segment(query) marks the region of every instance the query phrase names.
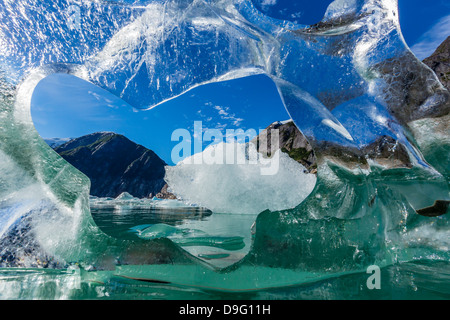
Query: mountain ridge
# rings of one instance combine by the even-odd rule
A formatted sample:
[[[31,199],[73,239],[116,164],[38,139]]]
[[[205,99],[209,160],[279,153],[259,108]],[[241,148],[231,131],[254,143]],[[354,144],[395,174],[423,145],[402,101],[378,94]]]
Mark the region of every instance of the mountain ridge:
[[[450,90],[450,36],[448,36],[438,47],[431,56],[424,59],[423,62],[434,71],[440,81],[447,90]]]
[[[97,132],[76,138],[54,148],[57,153],[72,165],[91,179],[90,195],[101,197],[116,197],[125,191],[137,198],[151,197],[161,192],[165,185],[164,176],[166,163],[153,151],[132,141],[123,135],[112,132]]]
[[[44,139],[57,152],[70,163],[88,176],[91,180],[92,195],[117,197],[121,192],[127,192],[137,197],[147,197],[155,195],[159,198],[176,198],[168,190],[168,185],[164,182],[165,162],[156,155],[153,151],[133,142],[124,136],[113,132],[104,131],[90,134],[60,144],[65,138]],[[252,142],[256,143],[258,151],[268,154],[272,153],[270,129],[278,129],[280,133],[279,149],[286,153],[292,158],[305,166],[310,173],[317,173],[317,160],[311,145],[290,119],[286,121],[275,121],[266,128],[265,132],[256,137]],[[388,159],[395,162],[395,166],[402,167],[411,167],[411,161],[405,148],[391,137],[387,136],[382,136],[362,148],[373,159],[383,162]],[[96,177],[99,173],[94,174],[92,167],[100,160],[111,144],[120,141],[129,147],[128,152],[124,150],[118,153],[125,155],[131,151],[134,156],[127,158],[129,164],[125,166],[118,156],[111,153],[108,158],[109,163],[122,163],[122,171],[115,168],[111,171],[122,172],[122,175],[116,177],[119,182],[102,177],[111,184],[109,188]],[[450,35],[435,51],[431,56],[422,61],[434,71],[445,88],[450,89]],[[257,139],[267,139],[268,143],[264,150]],[[391,154],[386,150],[395,148],[395,154]],[[154,172],[154,176],[148,175],[144,172]],[[145,177],[138,178],[143,172]],[[104,187],[97,187],[98,183]],[[132,183],[137,184],[133,188]]]

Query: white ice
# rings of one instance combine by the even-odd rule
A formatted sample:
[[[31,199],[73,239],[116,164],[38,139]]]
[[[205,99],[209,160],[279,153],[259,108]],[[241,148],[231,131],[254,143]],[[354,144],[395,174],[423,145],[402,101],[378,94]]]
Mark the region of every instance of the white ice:
[[[185,201],[205,207],[215,212],[226,213],[258,213],[268,209],[272,211],[294,208],[304,200],[312,191],[316,182],[315,175],[307,173],[303,166],[291,158],[285,153],[278,150],[270,159],[265,159],[251,147],[247,155],[247,162],[239,163],[237,159],[234,163],[229,161],[229,153],[221,151],[234,148],[236,154],[245,153],[246,145],[233,142],[211,145],[203,151],[185,159],[174,166],[167,166],[165,179],[169,186],[169,190]],[[210,157],[214,153],[224,157],[215,163],[208,161],[198,161]],[[268,166],[277,167],[273,174],[261,174]]]

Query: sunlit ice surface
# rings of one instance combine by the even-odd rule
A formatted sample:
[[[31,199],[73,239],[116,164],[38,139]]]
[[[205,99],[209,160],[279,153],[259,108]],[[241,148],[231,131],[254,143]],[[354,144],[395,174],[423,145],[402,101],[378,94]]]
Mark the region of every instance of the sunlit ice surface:
[[[448,255],[449,147],[449,93],[439,82],[433,72],[419,61],[406,46],[400,31],[396,0],[338,0],[324,4],[325,13],[318,23],[302,22],[301,15],[277,15],[261,1],[206,1],[81,2],[3,1],[0,31],[1,112],[0,117],[0,187],[1,297],[65,298],[118,297],[168,298],[209,297],[236,291],[249,298],[376,298],[415,297],[422,292],[429,297],[448,297]],[[138,239],[107,235],[92,218],[89,195],[89,179],[56,154],[41,138],[33,125],[30,108],[33,91],[41,80],[56,73],[75,76],[111,93],[137,109],[164,108],[164,103],[200,86],[255,75],[264,75],[272,80],[291,119],[313,147],[318,163],[317,182],[300,203],[293,208],[265,210],[252,219],[242,218],[249,232],[229,238],[209,235],[198,222],[186,221],[179,227],[164,223],[130,227],[130,234]],[[381,266],[382,291],[366,291],[367,267],[371,265]],[[183,232],[193,232],[195,242],[183,241]],[[243,243],[249,249],[245,254],[237,255]],[[200,247],[214,248],[212,252],[192,250]],[[404,275],[412,272],[418,275],[415,281]],[[225,189],[224,194],[228,195],[237,190]]]

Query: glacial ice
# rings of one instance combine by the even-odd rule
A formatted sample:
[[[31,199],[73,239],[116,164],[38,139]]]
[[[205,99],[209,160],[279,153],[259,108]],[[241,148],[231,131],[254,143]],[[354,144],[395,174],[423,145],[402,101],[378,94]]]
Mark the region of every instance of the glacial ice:
[[[188,208],[193,207],[193,205],[179,200],[171,199],[161,199],[154,197],[152,199],[144,198],[136,198],[125,192],[114,198],[106,198],[100,197],[90,196],[89,201],[91,207],[114,206],[118,207],[125,206],[133,207],[138,208],[152,208],[150,207],[159,208],[175,209],[178,208]]]
[[[278,150],[268,159],[256,151],[256,147],[248,147],[246,143],[231,142],[225,143],[223,142],[209,146],[203,151],[181,161],[175,166],[167,166],[165,179],[170,187],[170,191],[185,201],[202,206],[219,213],[256,214],[265,210],[275,211],[294,208],[304,200],[312,191],[316,182],[316,175],[305,173],[306,169],[302,165],[291,158],[285,153]],[[211,155],[215,155],[213,163],[208,163],[207,158]],[[270,174],[263,175],[265,168]],[[235,156],[230,161],[230,154]]]
[[[47,260],[47,265],[63,267],[73,262],[106,270],[114,270],[117,256],[130,265],[115,269],[123,275],[174,277],[170,270],[191,264],[197,272],[203,266],[170,241],[128,242],[110,238],[98,229],[89,211],[89,180],[50,149],[35,130],[30,114],[31,94],[40,80],[54,73],[72,74],[111,92],[137,108],[164,107],[163,102],[179,95],[196,86],[260,73],[272,78],[291,118],[312,145],[318,161],[317,183],[302,203],[299,189],[285,194],[287,207],[281,209],[272,202],[266,185],[278,184],[294,166],[281,169],[279,180],[268,182],[261,177],[246,178],[237,166],[223,169],[222,177],[229,173],[241,179],[235,191],[253,190],[245,199],[235,197],[231,208],[211,198],[209,205],[222,211],[257,210],[270,208],[257,216],[251,251],[225,276],[207,271],[207,275],[230,290],[258,288],[262,276],[264,285],[286,285],[319,279],[337,272],[362,270],[369,264],[385,265],[417,258],[448,259],[447,245],[437,246],[435,241],[417,241],[417,237],[429,237],[436,225],[448,232],[448,215],[432,218],[418,216],[416,210],[433,205],[435,200],[449,200],[449,166],[443,159],[450,152],[449,117],[449,93],[439,82],[433,72],[414,57],[402,38],[395,0],[336,0],[330,5],[321,22],[311,26],[275,19],[259,11],[250,0],[192,0],[143,1],[138,5],[109,1],[84,1],[78,6],[81,29],[67,23],[71,1],[7,0],[0,7],[0,113],[0,266],[39,266]],[[403,161],[397,161],[395,149],[405,150]],[[282,184],[297,189],[298,184],[289,179]],[[193,177],[197,174],[183,167],[182,171]],[[175,277],[190,277],[189,273],[178,272]],[[193,281],[198,285],[207,278]]]

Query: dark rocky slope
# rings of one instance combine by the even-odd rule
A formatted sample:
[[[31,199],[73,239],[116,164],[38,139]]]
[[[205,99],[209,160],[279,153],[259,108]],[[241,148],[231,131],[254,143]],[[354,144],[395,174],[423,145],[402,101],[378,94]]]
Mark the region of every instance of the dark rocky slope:
[[[164,177],[166,163],[157,155],[152,151],[131,141],[122,135],[110,132],[99,132],[77,138],[55,148],[54,150],[76,168],[88,176],[91,181],[91,195],[101,197],[116,197],[123,192],[127,192],[135,197],[143,198],[155,195],[161,191],[165,184]]]
[[[446,89],[450,90],[450,35],[435,51],[431,56],[422,61],[434,71],[441,82]]]
[[[272,146],[271,130],[276,129],[279,131],[279,149],[287,154],[292,158],[303,165],[309,172],[316,173],[316,161],[313,149],[303,134],[297,128],[293,121],[288,121],[280,122],[278,121],[271,124],[260,134],[250,142],[256,143],[258,152],[269,156],[276,150]],[[265,143],[261,143],[261,141],[268,141]]]

